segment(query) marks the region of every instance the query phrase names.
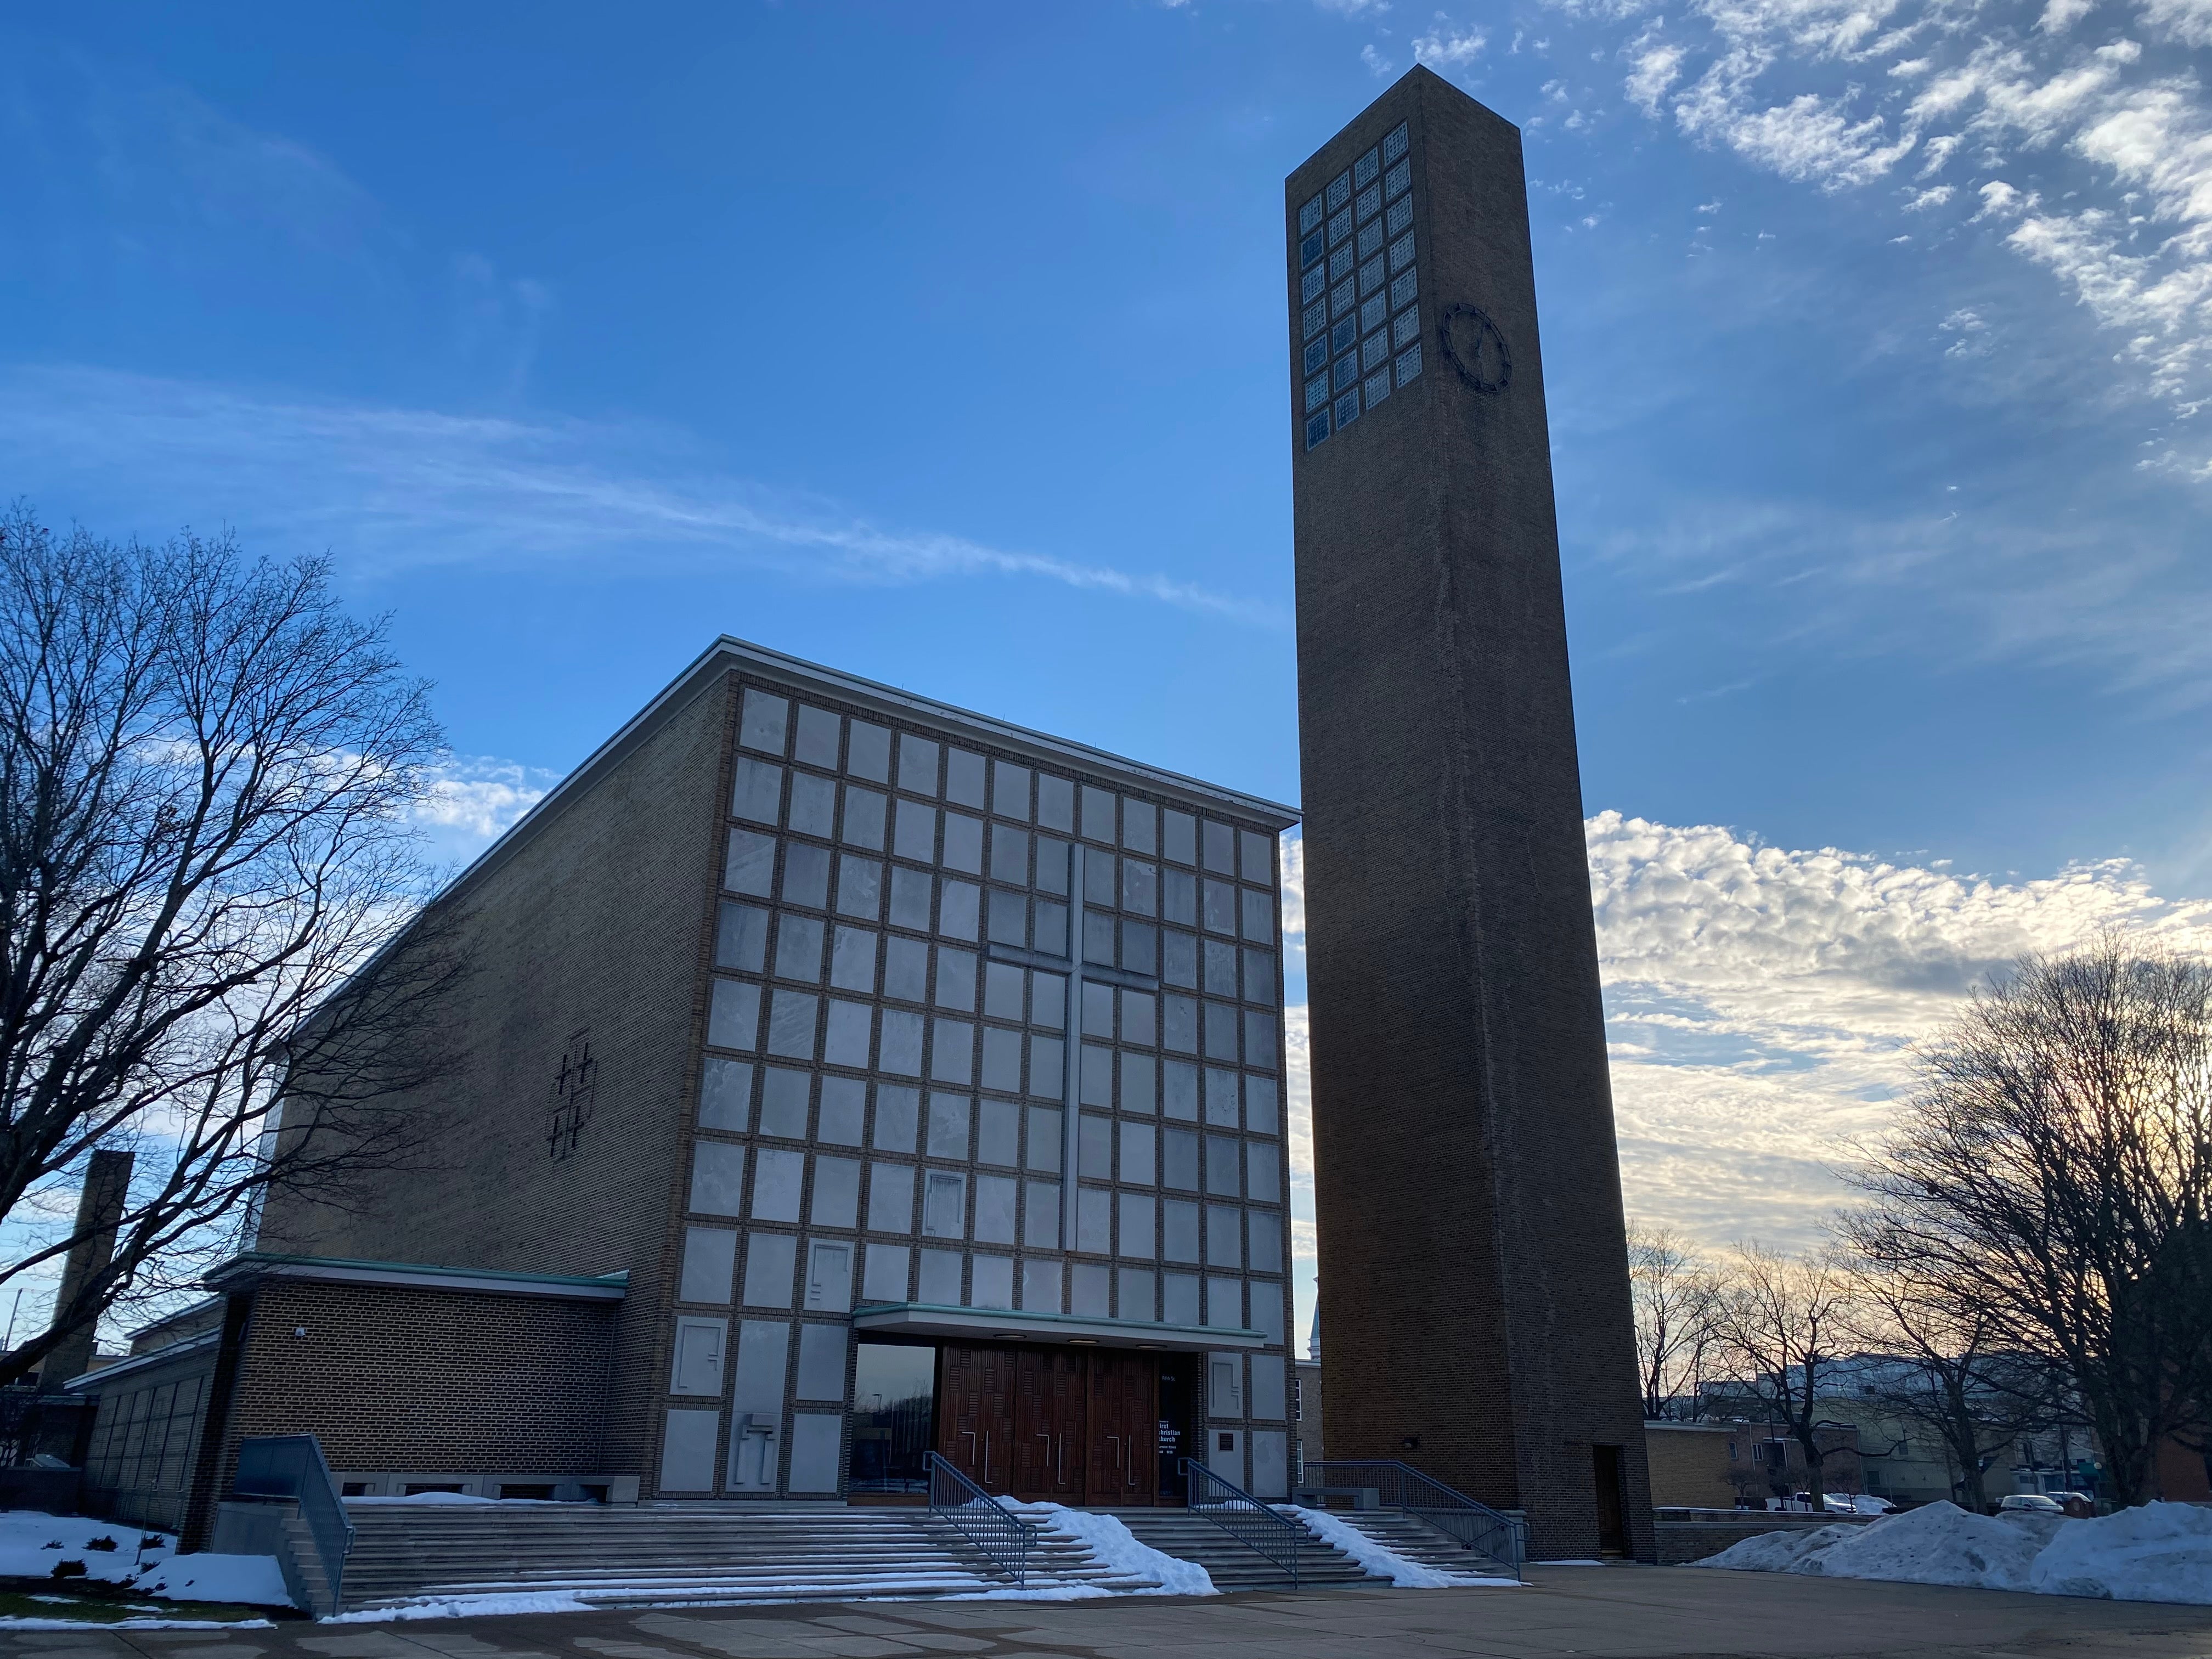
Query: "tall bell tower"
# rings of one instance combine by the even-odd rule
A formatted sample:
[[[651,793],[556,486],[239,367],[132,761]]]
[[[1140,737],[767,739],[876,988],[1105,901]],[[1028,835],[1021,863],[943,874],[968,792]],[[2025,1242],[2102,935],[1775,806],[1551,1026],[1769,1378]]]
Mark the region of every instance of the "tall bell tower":
[[[1494,1506],[1527,1511],[1534,1559],[1654,1553],[1603,1018],[1587,869],[1524,173],[1518,130],[1427,70],[1414,68],[1289,177],[1285,195],[1307,926],[1328,1454],[1403,1460]]]

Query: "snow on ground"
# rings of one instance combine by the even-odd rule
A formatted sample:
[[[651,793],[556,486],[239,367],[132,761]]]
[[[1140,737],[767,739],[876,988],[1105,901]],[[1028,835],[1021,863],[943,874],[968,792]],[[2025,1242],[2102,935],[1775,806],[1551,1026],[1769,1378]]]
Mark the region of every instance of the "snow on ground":
[[[1941,1502],[1868,1523],[1765,1534],[1745,1540],[1694,1565],[2140,1601],[2212,1604],[2212,1509],[2182,1504],[2155,1504],[2098,1518],[2073,1520],[2041,1515],[1980,1516]]]
[[[1182,1595],[1211,1595],[1218,1593],[1205,1567],[1164,1553],[1140,1542],[1121,1520],[1109,1515],[1073,1509],[1051,1502],[1013,1506],[1024,1516],[1042,1521],[1054,1530],[1077,1537],[1102,1565],[1117,1572],[1152,1579],[1159,1583],[1163,1593]]]
[[[947,1600],[1068,1601],[1118,1595],[1087,1583],[1032,1589],[988,1588],[981,1578],[922,1580],[909,1575],[817,1584],[798,1581],[781,1585],[705,1583],[688,1588],[661,1582],[629,1587],[612,1581],[580,1589],[533,1591],[510,1590],[426,1595],[389,1606],[356,1610],[325,1619],[323,1623],[374,1623],[525,1613],[585,1611],[610,1607],[677,1611],[688,1608],[928,1599]]]
[[[2212,1603],[2212,1508],[2162,1502],[2094,1519],[2063,1522],[2057,1535],[2037,1557],[2031,1570],[2030,1588],[2039,1593],[2094,1596],[2124,1601]]]
[[[171,1600],[291,1607],[294,1604],[276,1558],[265,1555],[194,1553],[174,1556],[143,1573],[132,1584],[138,1593]]]
[[[1514,1581],[1483,1577],[1455,1575],[1413,1560],[1387,1548],[1338,1516],[1322,1510],[1285,1505],[1278,1509],[1298,1518],[1319,1538],[1344,1553],[1371,1576],[1389,1578],[1397,1588],[1435,1589],[1479,1586],[1510,1585]]]
[[[19,1632],[204,1631],[229,1631],[274,1629],[273,1621],[264,1619],[243,1619],[234,1620],[188,1620],[149,1617],[98,1622],[84,1619],[72,1620],[25,1618],[0,1618],[0,1630],[12,1634]]]
[[[348,1507],[390,1505],[420,1506],[483,1506],[542,1508],[555,1507],[572,1509],[582,1506],[579,1504],[545,1499],[499,1498],[459,1492],[428,1492],[413,1494],[392,1496],[351,1496],[343,1500]]]
[[[58,1517],[38,1510],[0,1511],[0,1577],[50,1577],[59,1561],[82,1562],[85,1577],[117,1583],[132,1578],[149,1562],[163,1559],[174,1547],[174,1538],[126,1525],[79,1517]],[[141,1549],[142,1540],[149,1538],[159,1540]],[[112,1548],[94,1547],[103,1540]]]
[[[426,1597],[395,1606],[355,1611],[326,1617],[318,1622],[325,1624],[378,1623],[464,1617],[588,1611],[599,1604],[568,1591]]]

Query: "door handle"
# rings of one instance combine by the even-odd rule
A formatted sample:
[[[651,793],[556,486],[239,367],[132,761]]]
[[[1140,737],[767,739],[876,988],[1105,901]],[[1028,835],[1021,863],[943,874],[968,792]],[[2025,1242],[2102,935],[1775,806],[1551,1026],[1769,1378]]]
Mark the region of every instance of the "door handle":
[[[1109,1435],[1103,1437],[1113,1449],[1112,1455],[1115,1467],[1121,1467],[1122,1463],[1121,1437],[1115,1435]]]

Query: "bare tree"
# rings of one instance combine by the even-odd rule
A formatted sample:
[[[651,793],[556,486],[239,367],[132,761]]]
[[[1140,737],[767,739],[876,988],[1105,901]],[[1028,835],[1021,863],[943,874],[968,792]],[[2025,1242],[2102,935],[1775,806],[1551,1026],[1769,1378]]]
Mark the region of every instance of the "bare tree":
[[[1861,1249],[1937,1287],[1954,1318],[1986,1318],[1998,1340],[2038,1355],[2068,1376],[2100,1443],[2118,1500],[2141,1503],[2156,1496],[2155,1449],[2170,1434],[2203,1443],[2212,1402],[2212,968],[2147,942],[2110,933],[2070,957],[2023,958],[2009,978],[1977,996],[1948,1033],[1919,1056],[1918,1084],[1899,1123],[1854,1178],[1873,1197]]]
[[[1711,1267],[1669,1228],[1632,1226],[1628,1238],[1631,1291],[1644,1414],[1649,1419],[1700,1416],[1708,1364],[1717,1348],[1717,1287]]]
[[[2024,1434],[2048,1425],[2066,1413],[2068,1395],[2062,1379],[2046,1362],[2006,1342],[1989,1309],[1955,1304],[1943,1283],[1927,1277],[1924,1261],[1888,1236],[1880,1216],[1861,1212],[1843,1217],[1840,1230],[1853,1251],[1856,1291],[1848,1322],[1859,1340],[1878,1352],[1855,1356],[1850,1373],[1863,1401],[1937,1436],[1960,1474],[1960,1494],[1977,1511],[1989,1509],[1984,1474],[1990,1461]]]
[[[1821,1443],[1820,1407],[1825,1376],[1849,1338],[1852,1284],[1847,1273],[1831,1251],[1790,1257],[1753,1243],[1737,1245],[1722,1271],[1716,1313],[1717,1328],[1730,1358],[1747,1373],[1750,1398],[1798,1447],[1806,1464],[1808,1492],[1816,1510],[1824,1505],[1826,1459],[1856,1450],[1846,1443]]]
[[[54,1205],[97,1147],[132,1149],[137,1164],[108,1263],[86,1278],[50,1328],[0,1354],[0,1382],[21,1376],[125,1294],[176,1281],[235,1236],[241,1214],[271,1186],[342,1194],[350,1176],[415,1157],[416,1132],[392,1100],[441,1063],[418,1035],[458,970],[432,928],[417,928],[387,959],[393,970],[348,988],[352,971],[395,939],[425,895],[410,815],[439,741],[422,684],[405,678],[386,647],[383,624],[349,619],[331,592],[326,563],[247,562],[231,541],[184,537],[158,549],[52,533],[21,507],[0,520],[0,1207],[21,1246],[0,1254],[0,1283],[38,1275],[80,1241]],[[288,1133],[267,1134],[283,1100]]]

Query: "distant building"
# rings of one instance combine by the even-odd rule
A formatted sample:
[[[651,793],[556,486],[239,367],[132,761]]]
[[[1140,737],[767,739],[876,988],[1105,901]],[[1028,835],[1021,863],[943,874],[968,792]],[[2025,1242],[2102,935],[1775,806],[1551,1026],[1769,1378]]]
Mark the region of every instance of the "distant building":
[[[1293,1361],[1294,1399],[1294,1431],[1297,1464],[1301,1480],[1305,1468],[1325,1458],[1323,1437],[1323,1405],[1322,1386],[1320,1318],[1317,1307],[1310,1328],[1307,1358]]]
[[[1682,1423],[1649,1419],[1644,1425],[1655,1508],[1734,1509],[1744,1506],[1747,1494],[1732,1478],[1750,1468],[1747,1449],[1762,1431],[1747,1424],[1711,1422]]]
[[[1809,1469],[1802,1445],[1772,1424],[1737,1419],[1714,1418],[1691,1421],[1647,1419],[1644,1427],[1651,1460],[1654,1503],[1657,1508],[1765,1508],[1770,1500],[1788,1500],[1809,1487]],[[1856,1429],[1843,1423],[1824,1423],[1815,1429],[1816,1445],[1834,1454],[1823,1459],[1824,1490],[1842,1495],[1866,1490]]]

